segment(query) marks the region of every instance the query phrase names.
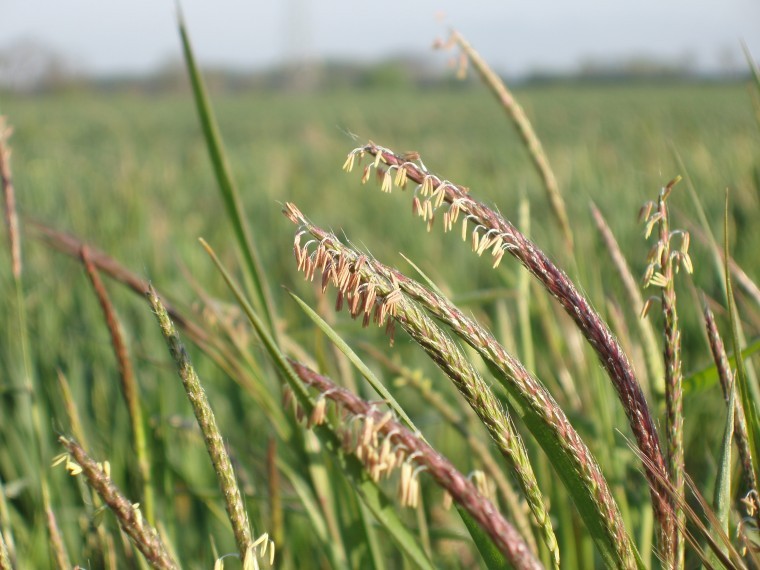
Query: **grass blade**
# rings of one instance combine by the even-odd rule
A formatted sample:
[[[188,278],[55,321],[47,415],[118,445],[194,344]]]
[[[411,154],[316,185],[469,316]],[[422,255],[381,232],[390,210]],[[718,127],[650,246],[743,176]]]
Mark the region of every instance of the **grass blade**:
[[[760,447],[760,413],[756,390],[750,386],[743,358],[737,358],[736,363],[736,378],[747,423],[749,447],[754,475],[756,481],[760,480],[760,471],[758,462],[760,458],[758,454]],[[729,264],[727,260],[730,258],[729,251],[729,209],[728,192],[726,192],[726,201],[724,217],[724,263],[726,291],[729,317],[731,325],[731,338],[735,354],[741,354],[739,317],[737,311],[734,298]]]
[[[217,124],[200,71],[197,65],[183,18],[179,13],[179,29],[183,50],[197,110],[217,182],[245,264],[247,278],[254,284],[254,305],[258,312],[264,316],[270,334],[276,339],[277,331],[274,325],[275,318],[274,307],[259,255],[252,238],[252,233],[245,218],[242,202],[230,169]]]
[[[327,525],[310,485],[302,476],[283,461],[278,461],[278,467],[289,481],[305,513],[320,544],[324,546],[332,568],[346,568],[345,557],[338,551],[334,542],[329,538]]]
[[[715,482],[713,504],[716,517],[724,534],[729,537],[729,523],[731,488],[731,448],[733,439],[735,404],[735,389],[731,383],[723,438],[719,455],[718,470]]]
[[[359,357],[337,333],[334,329],[301,299],[295,294],[289,291],[290,295],[307,315],[325,334],[349,359],[360,372],[372,387],[400,418],[402,418],[408,427],[414,431],[419,431],[416,427],[413,422],[388,390],[377,378],[367,366]]]
[[[719,372],[717,366],[713,363],[684,377],[684,394],[701,391],[708,389],[715,385],[719,380]],[[741,359],[745,360],[752,356],[760,351],[760,337],[747,345],[741,352]],[[736,358],[734,354],[728,355],[728,363],[733,366],[736,366]]]
[[[720,384],[726,405],[730,405],[729,399],[733,399],[735,408],[734,413],[733,439],[736,442],[748,492],[757,492],[757,482],[752,467],[752,462],[746,418],[741,401],[735,399],[735,377],[726,354],[724,344],[719,332],[712,312],[703,298],[704,314],[705,322],[710,350],[717,367]]]
[[[383,558],[378,535],[373,525],[367,508],[363,503],[359,503],[359,518],[363,540],[362,544],[365,545],[368,551],[368,556],[371,566],[375,570],[385,570],[386,566]]]
[[[416,264],[412,260],[402,253],[400,254],[405,261],[420,275],[420,277],[426,285],[426,286],[439,295],[443,295],[443,292],[439,288],[435,282]]]
[[[14,570],[11,562],[9,553],[4,536],[0,532],[0,570]]]
[[[308,471],[313,489],[327,526],[330,541],[337,554],[341,567],[349,568],[349,559],[346,548],[346,537],[347,525],[342,524],[339,510],[341,501],[336,498],[343,492],[335,474],[324,457],[322,444],[318,436],[311,431],[306,431],[303,435],[303,445],[306,455],[306,467]],[[307,420],[307,428],[312,425],[312,419],[318,408],[316,405]],[[296,407],[296,418],[298,418],[298,407]]]
[[[484,531],[463,508],[457,505],[457,509],[475,544],[488,569],[496,569],[507,568],[508,566],[504,556],[496,547]]]

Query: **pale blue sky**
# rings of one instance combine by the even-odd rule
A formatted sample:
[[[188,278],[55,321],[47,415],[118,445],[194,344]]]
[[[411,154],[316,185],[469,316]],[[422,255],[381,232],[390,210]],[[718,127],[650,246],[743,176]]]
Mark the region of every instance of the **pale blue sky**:
[[[202,62],[256,69],[281,62],[288,54],[307,52],[317,58],[374,60],[397,54],[428,56],[433,39],[444,36],[449,26],[459,28],[492,64],[503,73],[520,74],[534,68],[568,71],[584,59],[613,60],[642,55],[674,60],[690,56],[701,69],[714,69],[728,58],[743,67],[740,40],[748,44],[756,60],[760,60],[760,3],[755,0],[611,0],[605,1],[577,0],[570,2],[543,0],[462,2],[451,0],[386,0],[382,2],[334,0],[261,0],[254,2],[226,0],[182,0],[182,5],[197,53]],[[75,62],[81,70],[103,73],[142,72],[179,56],[174,3],[166,0],[0,0],[0,49],[22,39],[33,39],[57,50]]]

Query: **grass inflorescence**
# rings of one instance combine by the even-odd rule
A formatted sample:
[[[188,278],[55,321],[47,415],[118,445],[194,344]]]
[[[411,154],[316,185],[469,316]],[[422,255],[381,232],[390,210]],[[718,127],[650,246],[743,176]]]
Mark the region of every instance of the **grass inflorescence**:
[[[391,413],[378,410],[370,403],[363,401],[350,392],[335,385],[327,379],[296,362],[292,362],[297,373],[305,383],[318,389],[325,399],[330,399],[359,419],[361,424],[356,433],[344,432],[344,445],[361,458],[374,478],[388,475],[396,468],[400,470],[399,492],[401,503],[414,507],[420,492],[418,478],[423,470],[430,473],[435,480],[484,527],[499,549],[513,567],[528,569],[541,567],[522,538],[477,489],[475,485],[460,473],[442,456],[417,436],[393,419]],[[319,408],[319,413],[310,419],[312,424],[322,423],[324,411]]]
[[[152,566],[164,570],[172,570],[179,567],[169,554],[157,530],[144,520],[138,504],[131,503],[114,484],[110,477],[108,462],[101,463],[95,462],[77,442],[60,436],[59,441],[69,455],[63,457],[67,469],[72,476],[82,474],[86,479],[88,483],[115,515],[121,528],[134,542],[139,551]]]

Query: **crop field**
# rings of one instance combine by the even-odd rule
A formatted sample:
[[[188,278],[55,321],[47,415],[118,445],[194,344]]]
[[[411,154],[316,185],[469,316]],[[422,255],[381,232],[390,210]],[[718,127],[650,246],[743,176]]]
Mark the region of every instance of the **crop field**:
[[[618,338],[635,371],[664,444],[667,408],[663,385],[663,312],[659,286],[641,287],[658,228],[647,240],[638,210],[680,175],[668,198],[670,228],[689,231],[692,274],[682,270],[675,278],[683,373],[683,451],[685,471],[711,507],[718,477],[728,472],[730,560],[743,544],[736,533],[746,489],[737,448],[725,469],[721,466],[726,410],[704,326],[703,300],[714,312],[728,352],[733,352],[722,257],[725,215],[731,256],[754,283],[760,276],[760,124],[754,83],[549,85],[514,91],[544,147],[564,199],[575,243],[569,248],[528,151],[498,101],[477,81],[456,86],[328,91],[304,94],[281,92],[209,93],[229,167],[272,302],[267,310],[253,302],[260,319],[271,314],[278,351],[317,370],[385,412],[382,396],[290,295],[295,294],[324,319],[384,385],[421,435],[466,476],[487,468],[468,437],[480,442],[505,477],[490,492],[545,567],[553,566],[558,551],[564,568],[602,567],[623,560],[579,509],[551,457],[524,420],[520,402],[466,338],[456,342],[469,367],[484,379],[521,434],[551,521],[552,537],[532,517],[520,483],[476,410],[399,316],[393,343],[382,327],[352,319],[347,306],[335,312],[336,287],[304,280],[292,251],[296,226],[281,213],[287,202],[344,244],[439,290],[468,316],[478,321],[546,387],[597,461],[643,567],[658,567],[658,521],[630,422],[598,357],[560,305],[520,263],[507,254],[495,270],[492,254],[473,255],[470,233],[463,243],[461,220],[447,233],[438,214],[429,231],[411,206],[415,183],[384,193],[373,169],[365,185],[361,180],[369,155],[349,173],[341,169],[349,152],[372,142],[399,154],[416,152],[429,173],[469,189],[469,195],[510,221],[563,269]],[[80,88],[50,95],[0,95],[0,113],[15,130],[8,140],[21,234],[23,270],[17,279],[11,269],[7,231],[0,241],[0,531],[17,568],[60,567],[63,551],[71,564],[89,568],[143,567],[142,554],[83,478],[52,462],[64,450],[58,436],[79,441],[95,461],[109,461],[112,480],[157,531],[170,557],[185,568],[238,567],[239,537],[232,531],[214,467],[150,303],[102,270],[100,251],[155,287],[160,296],[208,337],[200,340],[176,321],[231,458],[255,540],[266,531],[276,545],[275,568],[479,568],[495,564],[457,510],[445,510],[445,495],[426,468],[417,467],[421,496],[416,507],[401,506],[397,473],[377,484],[394,521],[378,517],[345,457],[295,418],[292,404],[281,404],[285,376],[198,238],[208,243],[231,276],[255,302],[257,289],[215,177],[191,90],[159,95]],[[136,386],[145,455],[136,452],[135,420],[100,304],[76,247],[70,255],[58,251],[40,224],[86,242],[121,326]],[[646,319],[656,345],[647,345],[638,313],[592,214],[592,202],[610,227],[644,298],[657,297]],[[744,346],[754,347],[760,328],[758,300],[738,280],[734,286]],[[703,554],[686,542],[686,567],[694,567],[703,557],[719,567],[695,520],[687,516],[688,528]],[[359,421],[329,407],[328,418],[338,431]],[[712,524],[693,495],[685,494],[698,519]],[[46,511],[54,515],[63,543],[56,548]],[[756,383],[750,357],[745,376]],[[453,420],[434,401],[453,410]],[[269,568],[266,555],[254,563]]]

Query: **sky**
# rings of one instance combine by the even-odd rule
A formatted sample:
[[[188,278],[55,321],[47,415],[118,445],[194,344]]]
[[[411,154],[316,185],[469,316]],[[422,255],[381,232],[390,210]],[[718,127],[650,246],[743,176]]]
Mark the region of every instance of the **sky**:
[[[746,42],[755,59],[760,61],[760,3],[756,0],[609,0],[605,1],[491,0],[464,2],[460,0],[390,0],[361,2],[341,0],[181,0],[181,6],[200,62],[251,70],[270,67],[294,58],[376,61],[386,57],[404,55],[444,60],[446,56],[435,56],[429,48],[437,37],[445,37],[448,29],[455,28],[462,32],[495,69],[516,76],[532,71],[572,71],[583,61],[618,61],[640,56],[669,61],[689,61],[700,70],[712,71],[728,63],[737,69],[744,69],[741,41]],[[175,2],[166,0],[0,0],[0,51],[20,42],[35,42],[59,52],[80,71],[104,75],[147,72],[180,57]]]

